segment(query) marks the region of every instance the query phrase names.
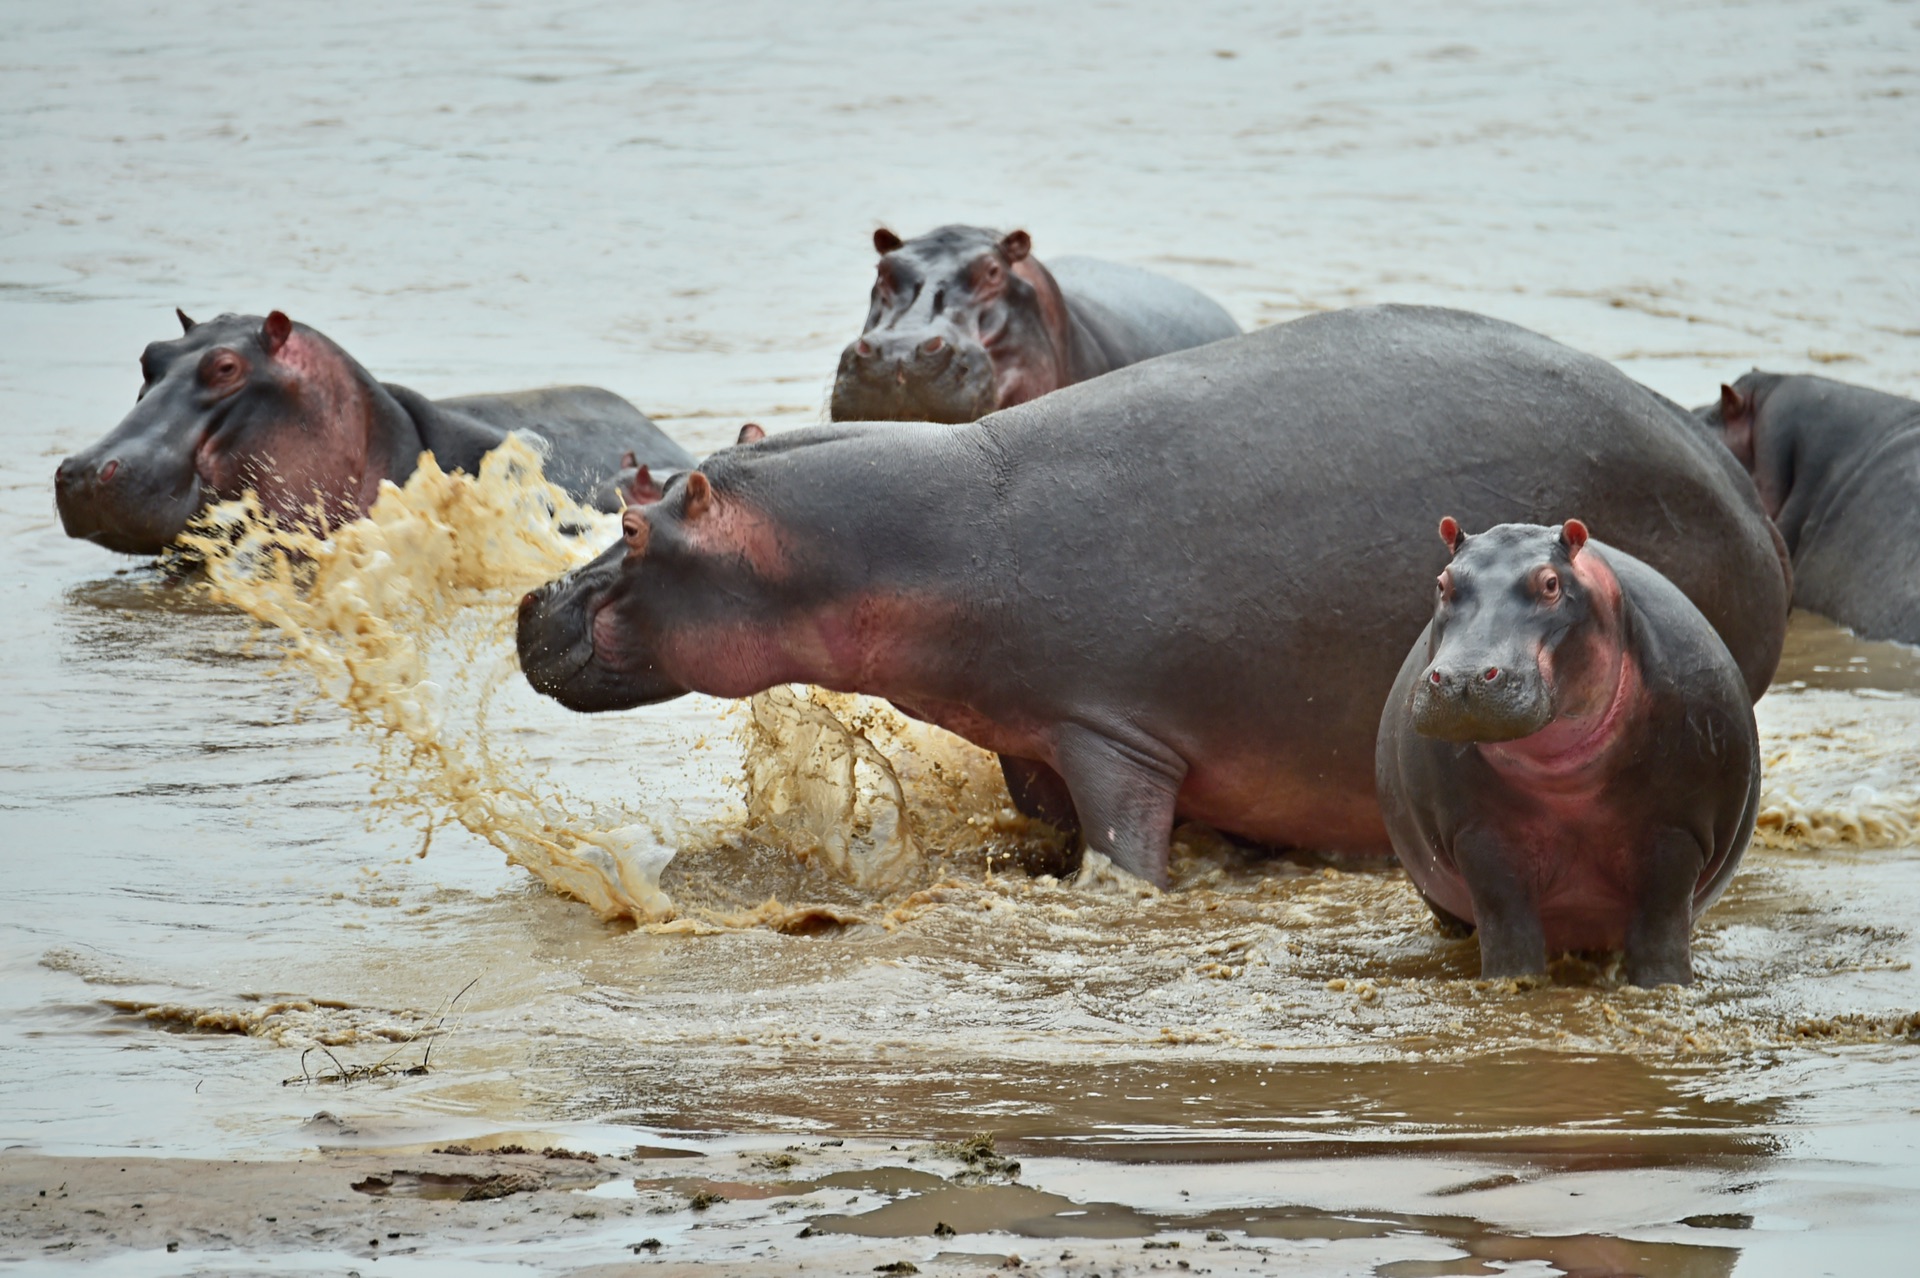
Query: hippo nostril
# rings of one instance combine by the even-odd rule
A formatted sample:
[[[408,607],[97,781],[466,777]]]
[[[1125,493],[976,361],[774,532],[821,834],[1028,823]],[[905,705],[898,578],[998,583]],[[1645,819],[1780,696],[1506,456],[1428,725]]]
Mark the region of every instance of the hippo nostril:
[[[111,482],[119,467],[118,459],[110,459],[100,470],[99,478],[102,483]]]
[[[928,354],[937,353],[945,344],[943,338],[937,335],[928,339],[923,346],[923,350]]]
[[[1484,673],[1484,679],[1488,682],[1493,682],[1499,678],[1501,671],[1497,668],[1488,668]]]

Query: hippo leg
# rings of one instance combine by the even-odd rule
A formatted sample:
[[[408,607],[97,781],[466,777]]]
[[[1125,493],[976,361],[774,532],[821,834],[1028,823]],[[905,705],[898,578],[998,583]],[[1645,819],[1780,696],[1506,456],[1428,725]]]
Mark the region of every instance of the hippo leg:
[[[1001,755],[1000,764],[1013,805],[1024,816],[1047,823],[1072,839],[1079,836],[1080,825],[1067,784],[1060,774],[1043,762]]]
[[[1062,726],[1055,740],[1055,757],[1079,820],[1086,848],[1106,854],[1117,867],[1164,888],[1168,881],[1167,866],[1178,791],[1187,771],[1185,762],[1155,743],[1125,742],[1075,723]]]
[[[1481,953],[1481,976],[1486,979],[1541,974],[1547,969],[1544,932],[1537,905],[1514,866],[1516,860],[1501,841],[1489,832],[1473,830],[1456,839],[1453,855],[1472,899]]]
[[[1627,981],[1636,986],[1651,988],[1661,984],[1692,984],[1690,942],[1693,894],[1707,859],[1695,838],[1682,830],[1668,828],[1657,831],[1640,869],[1638,906],[1628,929],[1625,950]]]

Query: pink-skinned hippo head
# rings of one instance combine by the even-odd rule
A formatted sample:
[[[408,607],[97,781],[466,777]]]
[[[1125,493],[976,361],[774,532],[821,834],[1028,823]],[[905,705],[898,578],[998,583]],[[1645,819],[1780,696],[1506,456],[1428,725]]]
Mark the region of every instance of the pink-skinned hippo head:
[[[1578,560],[1589,534],[1580,520],[1566,520],[1554,538],[1543,539],[1520,525],[1499,526],[1470,540],[1450,516],[1439,527],[1454,556],[1437,580],[1435,615],[1429,630],[1430,660],[1412,698],[1413,726],[1424,735],[1450,741],[1504,741],[1528,736],[1542,729],[1564,710],[1600,694],[1591,688],[1597,672],[1615,670],[1620,655],[1613,610],[1595,606],[1594,592],[1608,593],[1610,579],[1583,572]]]
[[[155,554],[176,538],[206,504],[255,490],[265,510],[286,521],[332,523],[369,505],[392,466],[373,423],[377,383],[326,337],[276,311],[264,317],[229,315],[201,324],[180,313],[182,336],[149,344],[140,358],[143,381],[135,407],[104,440],[63,460],[56,473],[56,501],[66,532],[128,554]]]

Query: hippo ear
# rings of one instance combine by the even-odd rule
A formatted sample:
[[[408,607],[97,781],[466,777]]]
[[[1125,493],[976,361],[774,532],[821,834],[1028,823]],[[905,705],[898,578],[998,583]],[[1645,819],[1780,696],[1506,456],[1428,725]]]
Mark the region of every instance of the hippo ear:
[[[1441,519],[1438,530],[1441,538],[1447,545],[1453,554],[1457,554],[1466,537],[1456,519],[1450,515]]]
[[[291,331],[291,320],[282,312],[275,310],[270,313],[264,322],[261,334],[262,343],[269,355],[276,353],[287,341]]]
[[[1031,251],[1031,238],[1026,230],[1017,230],[1007,234],[999,241],[998,248],[1009,264],[1016,264],[1026,259]]]
[[[758,423],[748,422],[741,427],[736,440],[736,445],[743,445],[756,443],[766,438],[766,431]]]
[[[628,505],[646,505],[660,500],[663,494],[659,485],[651,475],[649,467],[642,465],[637,468],[625,494]]]
[[[182,327],[183,334],[190,333],[196,326],[196,322],[192,319],[181,309],[176,306],[176,315]]]
[[[1724,442],[1745,467],[1752,470],[1755,454],[1753,432],[1754,418],[1752,397],[1732,386],[1723,384],[1721,388],[1720,402],[1721,431]]]
[[[1583,522],[1577,519],[1567,519],[1560,528],[1559,539],[1570,561],[1576,556],[1588,541],[1589,533]]]
[[[884,227],[878,227],[873,234],[873,243],[877,252],[884,255],[900,248],[904,242],[897,234]]]
[[[688,473],[686,485],[686,497],[682,515],[683,520],[692,521],[705,516],[713,507],[715,500],[709,480],[702,472],[696,470]]]

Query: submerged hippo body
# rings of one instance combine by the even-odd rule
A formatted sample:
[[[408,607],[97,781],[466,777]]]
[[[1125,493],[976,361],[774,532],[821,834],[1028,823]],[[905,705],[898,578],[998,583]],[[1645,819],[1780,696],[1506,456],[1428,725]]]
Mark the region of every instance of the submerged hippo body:
[[[833,420],[966,422],[1148,358],[1238,335],[1239,327],[1218,304],[1195,289],[1132,267],[1077,257],[1055,259],[1050,268],[1031,255],[1031,241],[1024,230],[1002,236],[979,227],[947,226],[907,242],[883,228],[873,238],[881,257],[863,335],[844,350],[830,403]]]
[[[881,696],[1002,756],[1029,812],[1075,815],[1087,843],[1130,871],[1161,882],[1176,812],[1260,843],[1384,852],[1390,847],[1375,796],[1373,753],[1381,706],[1426,615],[1426,585],[1444,562],[1425,514],[1442,501],[1482,525],[1576,509],[1603,512],[1612,539],[1667,571],[1724,634],[1754,696],[1766,687],[1784,640],[1787,582],[1747,477],[1693,417],[1600,362],[1509,324],[1438,308],[1381,307],[1323,314],[1135,366],[968,425],[843,424],[800,430],[718,453],[625,517],[625,543],[522,601],[521,664],[534,687],[581,711],[629,708],[693,690],[738,697],[790,680]]]
[[[1468,538],[1449,517],[1440,530],[1454,557],[1440,575],[1432,622],[1410,650],[1381,715],[1376,761],[1381,804],[1398,858],[1442,921],[1478,928],[1484,978],[1543,973],[1549,954],[1570,950],[1624,950],[1628,980],[1641,986],[1691,982],[1690,936],[1693,920],[1725,889],[1752,835],[1760,790],[1760,757],[1748,688],[1724,642],[1684,594],[1641,560],[1590,540],[1579,520],[1556,529],[1506,524]]]
[[[1774,520],[1792,557],[1794,603],[1843,624],[1863,637],[1920,644],[1920,402],[1818,376],[1772,374],[1754,370],[1723,390],[1720,402],[1699,411],[1751,473],[1765,509]]]
[[[545,475],[575,497],[617,510],[623,454],[663,471],[691,467],[693,459],[623,398],[593,387],[563,387],[431,401],[403,387],[382,384],[325,336],[276,312],[266,317],[227,315],[198,325],[182,314],[182,337],[149,345],[141,359],[144,382],[136,407],[106,438],[61,463],[55,475],[56,498],[66,532],[118,551],[142,555],[161,552],[207,504],[255,490],[265,510],[284,521],[332,527],[367,510],[383,480],[405,483],[426,451],[445,469],[477,473],[480,459],[514,431],[535,436],[546,445]]]

